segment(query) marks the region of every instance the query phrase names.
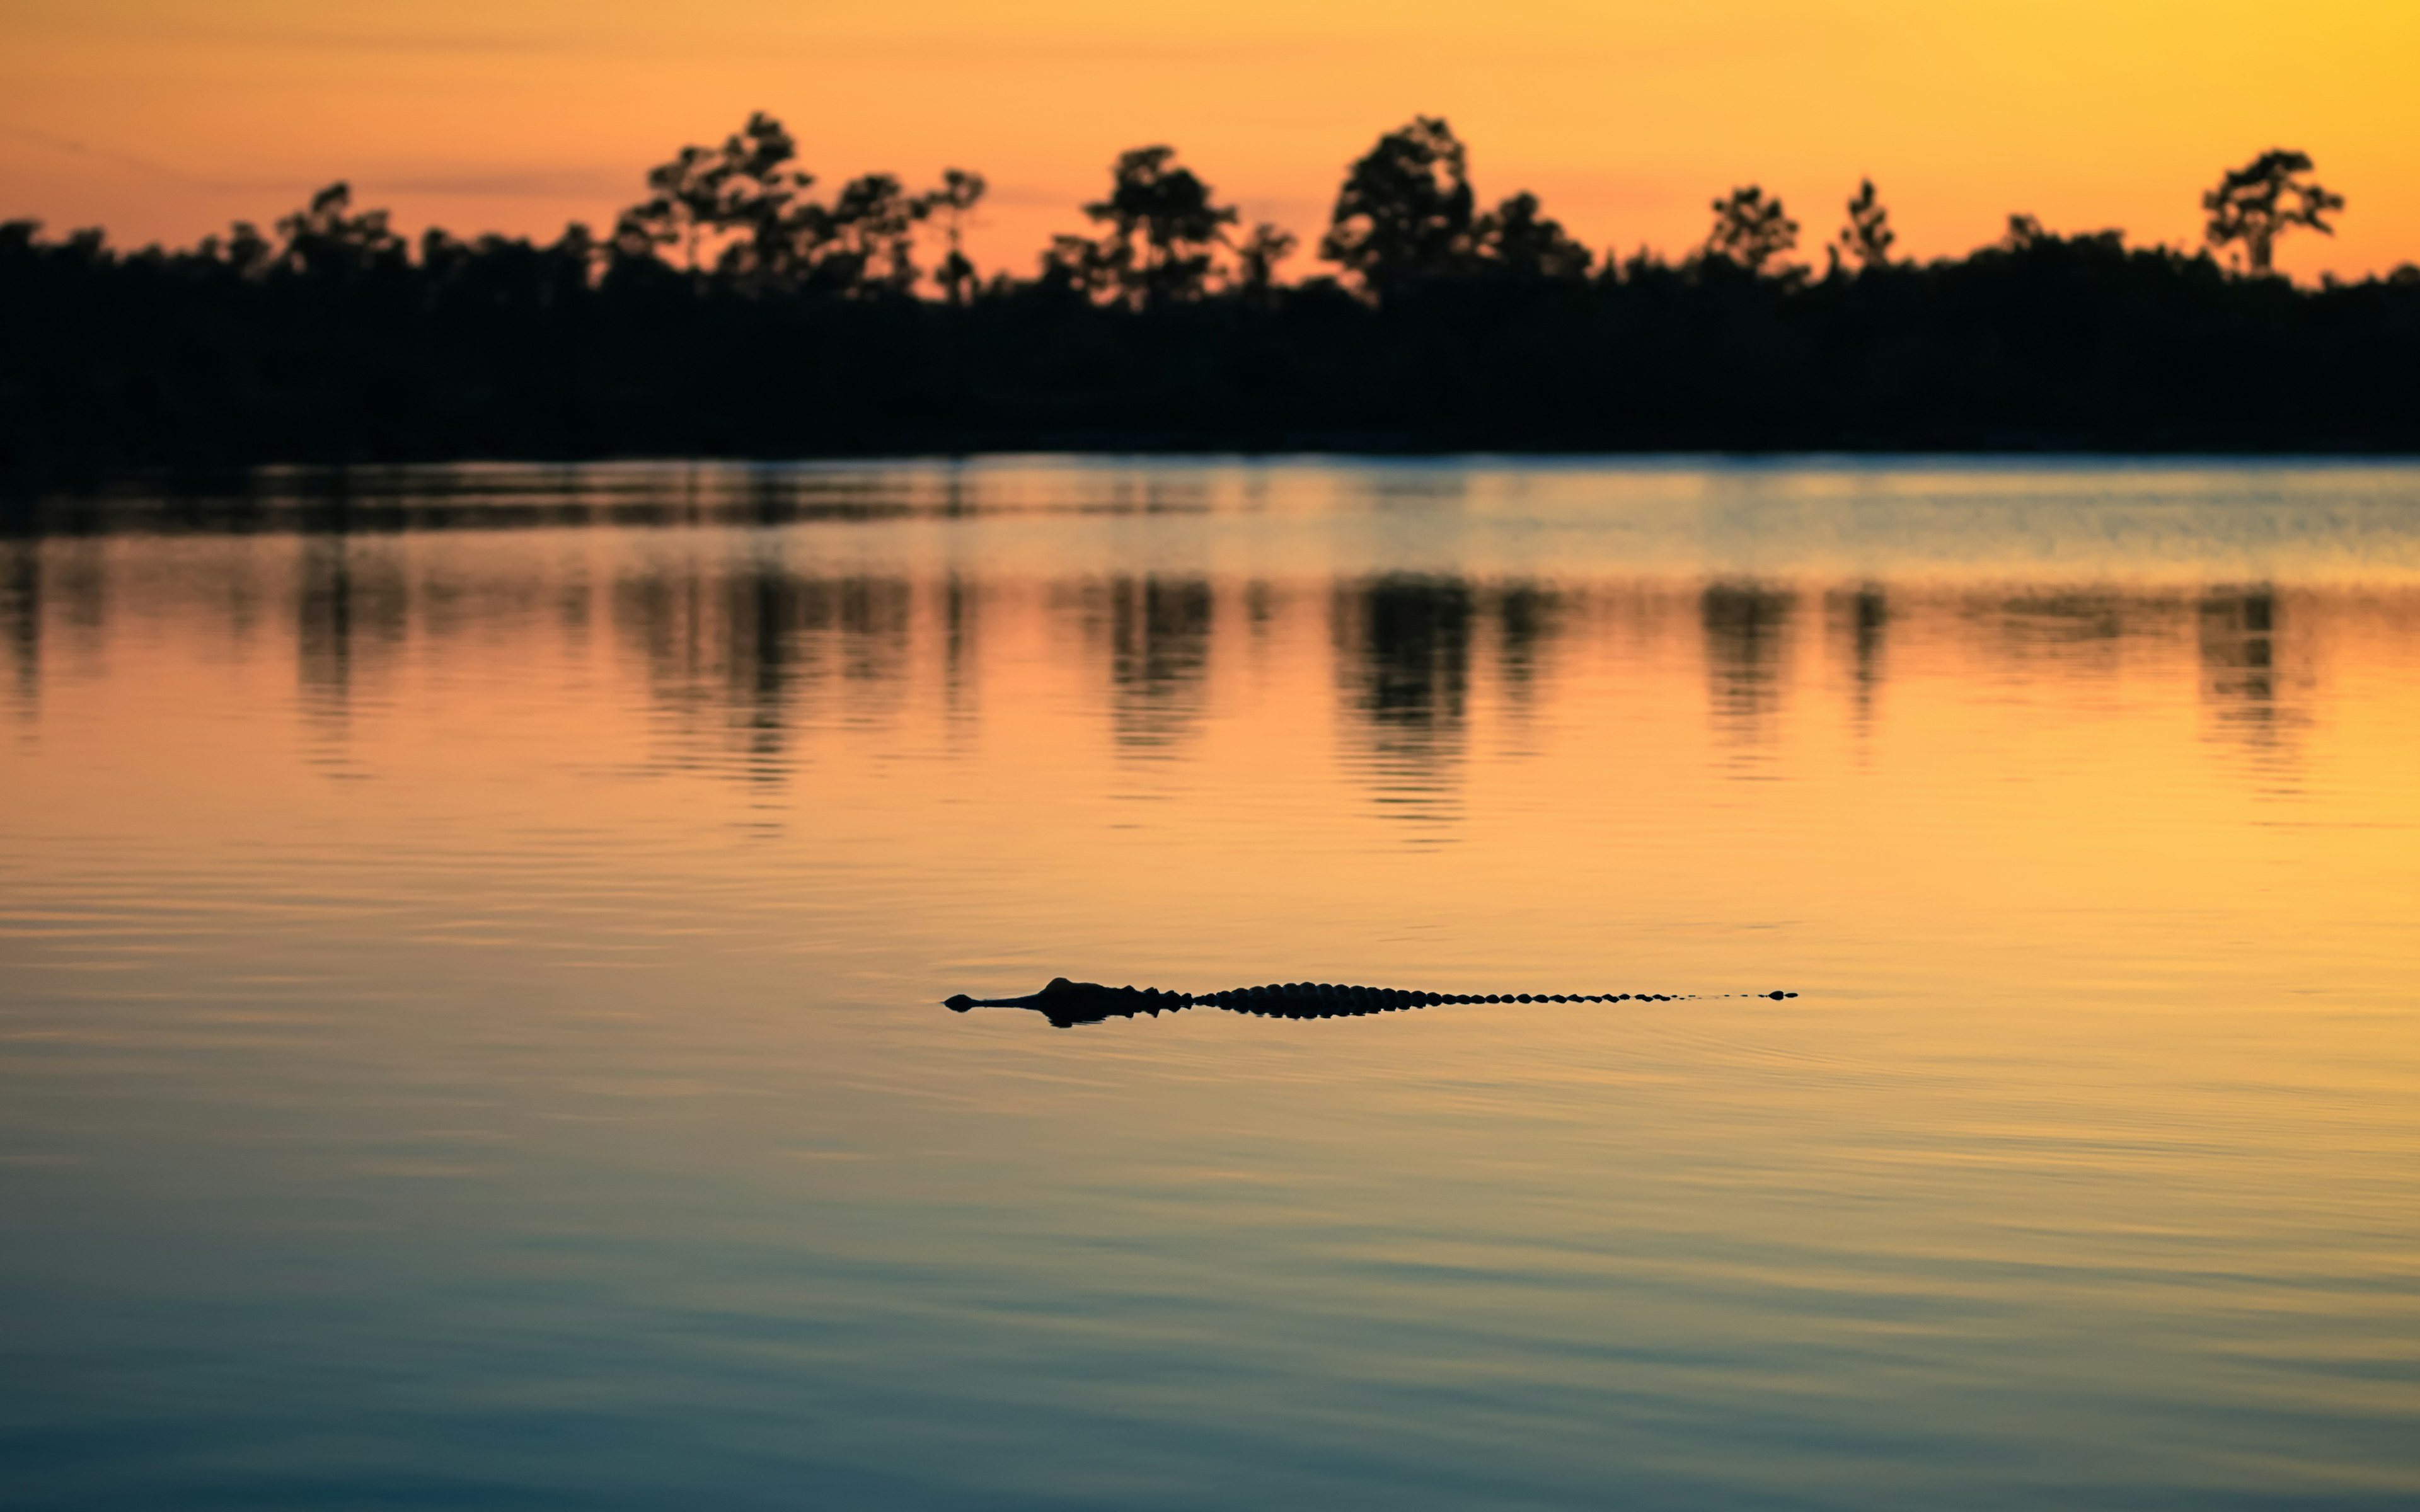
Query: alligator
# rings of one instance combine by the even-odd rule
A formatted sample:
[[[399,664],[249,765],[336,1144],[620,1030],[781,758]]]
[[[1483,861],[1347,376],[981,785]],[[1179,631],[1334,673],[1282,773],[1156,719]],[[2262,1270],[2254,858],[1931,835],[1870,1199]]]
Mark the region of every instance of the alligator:
[[[977,1008],[1012,1008],[1038,1011],[1060,1029],[1121,1017],[1176,1011],[1199,1005],[1259,1016],[1304,1019],[1357,1016],[1435,1006],[1462,1004],[1665,1002],[1698,998],[1705,995],[1640,993],[1593,994],[1448,994],[1399,989],[1318,983],[1272,984],[1198,994],[1075,981],[1056,977],[1036,994],[1016,997],[979,999],[961,994],[946,998],[943,1005],[959,1013]],[[1797,997],[1796,992],[1773,991],[1731,995],[1761,997],[1776,1001]]]

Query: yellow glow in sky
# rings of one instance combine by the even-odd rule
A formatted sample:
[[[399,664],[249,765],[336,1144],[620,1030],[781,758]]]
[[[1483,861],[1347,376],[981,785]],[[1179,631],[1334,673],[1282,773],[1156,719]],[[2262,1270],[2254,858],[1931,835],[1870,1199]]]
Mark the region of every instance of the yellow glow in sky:
[[[995,186],[972,247],[982,264],[1026,270],[1051,230],[1075,230],[1120,148],[1165,140],[1228,198],[1315,241],[1343,167],[1379,132],[1418,113],[1445,114],[1469,145],[1482,197],[1528,189],[1590,244],[1683,250],[1702,237],[1710,197],[1751,180],[1783,195],[1812,255],[1862,174],[1875,177],[1911,255],[1950,255],[1994,239],[2013,210],[2066,231],[2121,226],[2137,241],[2196,242],[2201,189],[2269,146],[2301,147],[2350,204],[2336,238],[2290,237],[2279,262],[2297,275],[2381,271],[2420,253],[2420,8],[2406,0],[2316,0],[2288,9],[2240,0],[1741,0],[1718,8],[1663,0],[1512,0],[1483,8],[1428,0],[1247,1],[1177,10],[1076,0],[857,7],[768,0],[433,0],[343,7],[289,0],[15,0],[0,13],[0,215],[106,225],[118,242],[186,241],[239,217],[266,222],[337,177],[405,224],[551,235],[571,217],[601,225],[640,194],[643,171],[687,142],[717,140],[756,107],[783,117],[825,185],[876,168],[922,184],[951,164],[983,171]]]

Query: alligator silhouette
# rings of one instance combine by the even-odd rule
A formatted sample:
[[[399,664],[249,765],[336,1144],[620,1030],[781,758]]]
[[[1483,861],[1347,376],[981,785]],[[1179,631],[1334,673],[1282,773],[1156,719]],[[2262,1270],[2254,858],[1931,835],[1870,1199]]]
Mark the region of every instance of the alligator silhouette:
[[[1036,1011],[1060,1028],[1121,1017],[1177,1011],[1198,1005],[1255,1015],[1296,1019],[1346,1017],[1454,1004],[1666,1002],[1697,998],[1706,995],[1638,993],[1597,994],[1446,994],[1399,989],[1317,983],[1270,984],[1198,995],[1150,988],[1112,987],[1055,978],[1035,995],[980,1000],[962,994],[946,998],[943,1005],[959,1013],[977,1008],[1008,1008]],[[1761,997],[1776,1001],[1798,996],[1795,992],[1774,991],[1732,995]]]

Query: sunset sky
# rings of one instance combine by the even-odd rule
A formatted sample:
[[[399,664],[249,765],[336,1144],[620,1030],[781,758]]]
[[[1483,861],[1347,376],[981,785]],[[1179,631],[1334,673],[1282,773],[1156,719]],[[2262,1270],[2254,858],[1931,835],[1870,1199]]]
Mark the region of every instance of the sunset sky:
[[[1444,114],[1469,144],[1482,197],[1531,189],[1585,241],[1679,252],[1701,238],[1712,195],[1753,180],[1784,196],[1812,254],[1862,173],[1875,177],[1910,254],[1953,254],[1995,238],[2011,210],[2066,231],[2121,226],[2136,240],[2198,240],[2197,195],[2222,170],[2274,145],[2304,147],[2350,205],[2336,238],[2289,238],[2279,263],[2297,275],[2382,271],[2420,252],[2420,7],[2410,0],[2317,0],[2290,8],[2242,0],[1739,0],[1723,8],[1652,0],[1512,0],[1483,8],[1428,0],[1242,1],[1182,10],[1072,0],[847,7],[811,0],[437,0],[340,6],[287,0],[13,0],[0,15],[0,216],[108,226],[116,242],[188,241],[238,217],[268,223],[318,185],[343,177],[405,225],[551,235],[569,218],[602,225],[641,193],[643,171],[687,142],[718,140],[756,107],[783,117],[827,190],[856,172],[886,168],[919,185],[952,164],[981,170],[994,185],[972,248],[982,265],[1027,270],[1050,231],[1075,229],[1120,148],[1164,140],[1244,211],[1316,239],[1344,163],[1413,113]],[[1315,270],[1306,250],[1284,271]]]

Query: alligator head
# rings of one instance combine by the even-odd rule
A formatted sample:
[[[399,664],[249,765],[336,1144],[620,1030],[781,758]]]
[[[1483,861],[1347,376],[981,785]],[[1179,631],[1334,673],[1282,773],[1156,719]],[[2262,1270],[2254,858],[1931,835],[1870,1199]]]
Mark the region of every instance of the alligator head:
[[[1139,1013],[1156,1013],[1188,1008],[1193,1000],[1190,995],[1128,986],[1110,988],[1098,983],[1074,982],[1063,977],[1052,979],[1041,991],[1026,996],[978,1000],[962,994],[945,999],[943,1005],[957,1012],[989,1007],[1025,1009],[1040,1012],[1057,1028],[1101,1022],[1111,1017],[1129,1017]]]

